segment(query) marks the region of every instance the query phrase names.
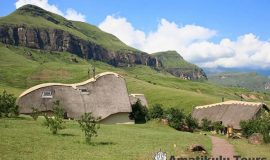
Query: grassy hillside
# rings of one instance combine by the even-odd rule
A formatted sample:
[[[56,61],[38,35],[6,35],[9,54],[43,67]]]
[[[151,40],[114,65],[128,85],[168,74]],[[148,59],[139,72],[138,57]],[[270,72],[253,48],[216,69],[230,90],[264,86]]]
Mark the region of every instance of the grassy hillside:
[[[93,139],[93,145],[89,145],[85,143],[84,135],[76,121],[65,121],[66,129],[60,131],[58,135],[52,135],[49,130],[45,126],[41,126],[45,119],[41,118],[36,121],[29,117],[20,117],[16,119],[0,119],[0,135],[1,139],[0,144],[0,159],[10,160],[17,159],[27,159],[32,160],[39,159],[43,160],[48,159],[60,160],[67,159],[115,160],[123,159],[128,160],[135,159],[139,160],[152,159],[152,156],[161,149],[162,151],[166,151],[168,155],[183,156],[194,156],[192,152],[187,152],[186,149],[189,145],[199,142],[206,147],[207,151],[211,153],[211,142],[208,136],[177,131],[169,127],[153,122],[141,125],[101,125],[101,129],[98,130],[99,136]]]
[[[162,63],[165,68],[175,68],[179,67],[184,68],[193,68],[197,67],[195,65],[188,62],[183,59],[183,57],[175,51],[166,51],[164,52],[159,52],[151,54],[151,55],[160,59]]]
[[[239,73],[235,72],[229,73],[229,72],[227,73],[222,73],[211,75],[209,77],[209,81],[213,83],[223,85],[223,86],[240,87],[248,89],[254,91],[263,91],[263,92],[267,91],[269,92],[270,90],[266,90],[265,88],[268,82],[270,85],[270,79],[264,76],[262,76],[256,73]]]
[[[223,87],[203,82],[194,82],[177,78],[165,72],[154,70],[146,66],[139,66],[123,68],[117,68],[101,62],[86,61],[74,55],[64,52],[49,52],[20,47],[8,46],[0,43],[0,91],[5,89],[9,92],[14,93],[17,97],[24,90],[35,85],[46,82],[52,82],[75,83],[88,79],[88,70],[95,63],[97,73],[107,71],[111,71],[119,73],[125,77],[128,87],[129,93],[144,93],[150,105],[157,103],[163,104],[167,107],[176,107],[185,109],[186,112],[191,112],[193,106],[206,104],[216,102],[220,102],[223,95],[227,99],[240,99],[238,95],[247,92],[247,91],[243,89]],[[266,101],[270,99],[268,94],[251,93],[258,96],[262,96]],[[77,62],[73,62],[75,58]]]
[[[80,22],[70,21],[58,15],[44,10],[36,6],[30,5],[26,5],[16,10],[16,11],[11,14],[5,17],[0,18],[0,25],[8,24],[9,25],[21,25],[34,28],[49,28],[58,29],[69,32],[69,33],[87,41],[89,41],[99,45],[107,49],[107,50],[122,53],[123,51],[127,51],[131,53],[135,53],[134,51],[139,51],[133,48],[128,46],[119,40],[118,38],[111,34],[102,31],[95,26],[86,23]]]
[[[159,68],[166,71],[177,77],[183,78],[183,79],[202,80],[206,80],[207,78],[207,77],[203,70],[197,66],[184,60],[182,56],[178,53],[175,51],[167,51],[163,52],[159,52],[151,54],[153,56],[157,58],[161,62],[162,68]]]

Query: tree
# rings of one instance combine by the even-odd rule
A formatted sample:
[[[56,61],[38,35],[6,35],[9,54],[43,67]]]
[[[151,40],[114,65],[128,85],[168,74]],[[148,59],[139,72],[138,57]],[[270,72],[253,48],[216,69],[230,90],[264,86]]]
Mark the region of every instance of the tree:
[[[193,130],[192,131],[197,128],[198,128],[198,123],[197,119],[193,118],[191,114],[190,113],[187,117],[186,115],[185,122],[189,129]]]
[[[9,94],[4,90],[2,94],[0,94],[0,117],[17,117],[19,114],[19,107],[20,106],[16,105],[16,97],[14,95],[10,94]]]
[[[161,104],[156,104],[152,106],[149,110],[149,114],[150,118],[155,119],[159,119],[163,117],[164,111]]]
[[[202,121],[201,127],[203,131],[211,131],[211,126],[212,122],[209,120],[205,118],[203,118]]]
[[[140,100],[137,100],[135,104],[132,105],[132,111],[133,112],[129,113],[129,118],[136,121],[134,122],[136,123],[146,123],[146,122],[148,119],[148,111],[147,107],[142,105]]]
[[[52,134],[57,134],[58,130],[62,129],[64,128],[63,123],[64,123],[63,119],[64,115],[64,110],[62,106],[60,105],[60,101],[58,100],[54,102],[53,111],[53,115],[54,116],[50,117],[46,114],[44,116],[46,120],[45,123],[46,126],[51,129]]]
[[[245,121],[241,121],[240,124],[242,130],[242,134],[247,137],[251,136],[254,133],[261,133],[263,136],[264,140],[266,143],[270,143],[270,113],[269,113],[265,112],[267,113],[262,114],[259,118]]]
[[[95,137],[99,134],[97,134],[97,130],[100,128],[100,124],[97,122],[99,122],[101,118],[100,117],[96,118],[93,116],[91,112],[90,113],[86,113],[83,115],[82,115],[80,120],[78,120],[78,122],[82,130],[85,134],[86,141],[87,143],[91,143],[91,139],[94,135]]]
[[[183,110],[181,110],[174,108],[169,108],[166,112],[166,118],[168,119],[169,125],[170,126],[178,130],[179,130],[182,125],[183,127],[185,116],[183,112]]]
[[[40,113],[41,112],[37,109],[39,108],[32,107],[32,113],[29,115],[35,120],[37,120],[38,117]]]

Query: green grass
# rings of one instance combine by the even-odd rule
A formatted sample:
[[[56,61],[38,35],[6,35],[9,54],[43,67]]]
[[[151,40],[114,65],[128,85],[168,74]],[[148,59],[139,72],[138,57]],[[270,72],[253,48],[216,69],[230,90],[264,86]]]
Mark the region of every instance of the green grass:
[[[168,155],[183,156],[195,156],[195,154],[186,151],[188,145],[200,142],[201,144],[205,146],[209,153],[211,150],[211,141],[207,136],[177,131],[167,126],[162,125],[154,121],[140,125],[101,125],[101,129],[98,130],[99,136],[93,139],[93,144],[91,145],[86,144],[83,133],[80,129],[76,121],[66,121],[66,129],[60,131],[58,135],[52,135],[46,127],[42,125],[44,119],[40,117],[37,122],[28,116],[24,116],[16,119],[0,119],[0,135],[1,139],[0,144],[0,159],[10,160],[13,159],[43,159],[41,160],[50,159],[88,159],[95,160],[106,159],[110,160],[127,159],[139,159],[143,160],[148,159],[152,159],[153,154],[161,149],[162,151],[166,151]],[[173,147],[175,143],[177,147]]]
[[[221,101],[221,97],[224,96],[225,100],[232,99],[240,99],[238,95],[242,93],[248,93],[244,89],[224,87],[204,82],[196,82],[180,79],[162,71],[157,71],[145,66],[138,66],[123,68],[117,68],[101,62],[86,61],[76,56],[66,52],[51,52],[35,50],[22,47],[6,46],[0,43],[0,91],[5,90],[18,96],[26,89],[38,84],[48,82],[75,83],[88,79],[88,69],[95,63],[97,73],[108,71],[116,72],[125,77],[129,93],[144,93],[150,106],[157,103],[163,104],[166,107],[175,107],[183,109],[187,112],[191,112],[193,106],[207,104]],[[250,94],[255,94],[257,97],[262,96],[268,103],[270,99],[268,94],[252,93],[248,92]],[[75,57],[78,63],[72,61]]]
[[[270,157],[270,144],[255,145],[251,144],[248,143],[247,139],[233,139],[235,140],[230,139],[229,142],[234,146],[237,153],[243,157],[249,157],[247,158],[256,157],[266,157],[268,160]]]
[[[196,65],[190,63],[184,60],[183,57],[179,56],[181,55],[179,54],[175,51],[167,51],[165,52],[159,52],[151,54],[152,55],[155,57],[159,58],[160,59],[162,63],[165,68],[175,68],[179,67],[184,68],[189,68],[191,69],[196,68]]]

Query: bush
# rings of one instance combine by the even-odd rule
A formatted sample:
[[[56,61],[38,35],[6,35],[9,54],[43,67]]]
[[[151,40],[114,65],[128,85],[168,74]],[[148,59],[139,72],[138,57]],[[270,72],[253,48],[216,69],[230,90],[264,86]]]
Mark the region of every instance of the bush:
[[[39,116],[40,112],[37,108],[33,107],[32,108],[32,113],[29,115],[35,120],[37,120],[38,116]]]
[[[98,118],[93,117],[91,111],[90,113],[86,113],[83,115],[82,115],[80,120],[78,120],[78,122],[82,130],[85,134],[86,142],[89,143],[91,142],[91,139],[94,135],[95,137],[99,134],[97,134],[97,129],[101,128],[100,127],[99,123],[97,122],[102,118],[98,117]]]
[[[185,122],[189,129],[193,131],[194,129],[198,128],[198,123],[197,119],[193,118],[191,114],[190,113],[187,117],[186,115]]]
[[[221,122],[213,122],[212,125],[213,125],[213,129],[218,133],[224,130],[225,127],[223,126]]]
[[[48,117],[48,116],[46,113],[44,116],[46,120],[45,123],[46,126],[51,129],[52,134],[57,134],[58,130],[62,129],[64,128],[63,124],[64,110],[62,106],[60,106],[60,102],[57,100],[58,101],[54,102],[53,111],[53,117]]]
[[[242,134],[247,137],[251,136],[254,133],[261,133],[263,136],[264,140],[266,143],[270,143],[270,114],[268,113],[264,113],[262,116],[256,119],[252,120],[245,121],[241,121],[240,124],[242,130]]]
[[[151,119],[159,119],[163,117],[164,111],[162,107],[162,105],[158,104],[156,104],[152,106],[149,110],[149,115]]]
[[[136,103],[132,105],[132,111],[133,112],[129,113],[129,117],[131,120],[135,120],[135,123],[146,123],[146,122],[149,118],[148,111],[147,107],[142,105],[140,101],[141,100],[137,100],[137,102]]]
[[[203,131],[211,131],[212,125],[211,127],[212,122],[209,120],[205,118],[201,120],[203,121],[202,122],[201,127]]]
[[[169,125],[169,126],[178,130],[179,130],[182,125],[184,124],[184,120],[185,116],[183,112],[183,110],[181,110],[174,108],[169,108],[166,112],[166,118],[168,119]]]
[[[0,117],[17,117],[19,114],[19,107],[20,106],[16,105],[16,97],[13,96],[15,95],[9,94],[4,90],[2,94],[0,94]]]

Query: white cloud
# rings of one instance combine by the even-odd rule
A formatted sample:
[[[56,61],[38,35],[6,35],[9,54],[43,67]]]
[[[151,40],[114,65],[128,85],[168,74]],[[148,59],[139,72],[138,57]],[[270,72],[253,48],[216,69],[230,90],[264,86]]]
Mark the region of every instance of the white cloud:
[[[141,49],[151,53],[163,50],[176,50],[181,51],[185,46],[195,42],[198,42],[210,38],[216,34],[216,32],[200,26],[192,25],[188,25],[180,27],[176,24],[174,22],[170,22],[165,19],[161,19],[160,23],[159,23],[157,31],[149,33],[146,38],[146,40],[144,44],[143,43]]]
[[[113,34],[117,36],[119,39],[127,44],[132,46],[136,48],[140,48],[141,46],[145,41],[145,36],[144,32],[134,29],[134,28],[131,23],[129,23],[126,19],[121,17],[107,16],[105,20],[99,25],[99,28],[105,31]]]
[[[231,49],[232,49],[233,53],[231,56],[218,58],[215,60],[201,63],[202,66],[211,68],[214,67],[237,68],[259,68],[263,69],[270,68],[270,41],[263,41],[259,40],[259,38],[254,35],[250,33],[239,37],[236,41],[232,41],[228,40],[228,45],[225,46]]]
[[[196,25],[189,25],[179,26],[175,23],[165,19],[161,19],[156,30],[149,33],[146,33],[133,27],[134,26],[123,17],[107,16],[106,18],[99,26],[102,30],[114,34],[121,40],[127,44],[134,47],[147,52],[150,53],[169,50],[176,50],[186,59],[199,65],[199,66],[213,68],[221,67],[230,68],[262,68],[260,69],[270,68],[270,41],[263,41],[253,34],[249,33],[238,37],[235,41],[225,38],[216,43],[211,42],[211,38],[217,35],[217,31]]]
[[[35,5],[42,8],[46,10],[57,14],[63,16],[68,19],[71,20],[80,21],[85,22],[86,21],[85,17],[86,16],[82,14],[77,12],[77,11],[71,8],[67,9],[65,13],[64,13],[60,10],[59,10],[57,6],[48,3],[48,0],[17,0],[16,4],[15,2],[16,9],[23,6],[27,4],[30,4]]]
[[[77,12],[77,11],[71,8],[68,8],[66,12],[65,18],[70,19],[68,20],[73,20],[85,22],[86,20],[85,19],[85,15],[82,14]]]

